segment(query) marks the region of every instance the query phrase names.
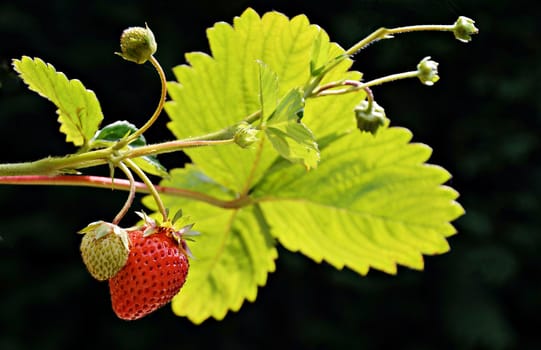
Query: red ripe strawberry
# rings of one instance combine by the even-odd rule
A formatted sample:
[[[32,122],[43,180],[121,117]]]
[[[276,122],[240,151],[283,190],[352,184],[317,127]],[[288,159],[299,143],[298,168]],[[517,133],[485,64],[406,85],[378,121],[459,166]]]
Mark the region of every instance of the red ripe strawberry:
[[[185,282],[189,267],[188,259],[185,248],[185,242],[180,238],[179,233],[170,228],[157,227],[148,237],[142,230],[129,231],[131,247],[127,263],[122,270],[109,280],[109,285],[113,310],[119,318],[126,320],[135,320],[143,317],[168,303],[178,293]]]

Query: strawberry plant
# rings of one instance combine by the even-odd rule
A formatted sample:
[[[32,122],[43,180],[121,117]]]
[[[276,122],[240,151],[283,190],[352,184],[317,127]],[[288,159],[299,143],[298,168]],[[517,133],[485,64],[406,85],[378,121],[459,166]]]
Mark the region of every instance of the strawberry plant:
[[[56,104],[61,133],[77,148],[76,153],[28,162],[0,164],[0,184],[82,186],[128,191],[126,202],[110,221],[102,217],[82,229],[81,251],[84,264],[97,280],[109,280],[113,310],[122,319],[137,319],[172,301],[173,312],[198,324],[211,317],[220,320],[230,311],[238,311],[245,300],[254,301],[259,287],[265,285],[269,273],[274,271],[278,245],[305,255],[318,263],[324,261],[340,270],[345,267],[365,276],[371,268],[395,275],[398,265],[423,270],[423,255],[443,254],[450,249],[446,238],[456,233],[451,222],[463,214],[456,191],[445,185],[451,175],[441,167],[427,163],[432,150],[425,144],[411,143],[412,133],[405,128],[390,126],[391,120],[375,99],[373,88],[384,83],[413,77],[429,87],[438,81],[438,63],[426,56],[412,70],[364,82],[361,72],[350,70],[353,60],[370,44],[403,33],[419,31],[447,31],[465,43],[478,31],[471,19],[462,16],[452,25],[419,25],[377,30],[347,50],[331,41],[326,32],[302,15],[291,18],[274,11],[261,16],[250,8],[230,24],[219,22],[207,31],[211,55],[196,51],[185,55],[187,63],[173,68],[174,80],[168,80],[155,55],[159,46],[149,26],[127,28],[121,36],[119,57],[137,64],[152,64],[162,84],[157,108],[142,127],[122,119],[105,124],[98,97],[77,79],[70,79],[40,58],[23,57],[13,60],[13,67],[30,89]],[[160,118],[167,118],[172,141],[149,143],[143,134]],[[141,214],[144,220],[122,228],[120,224],[139,193],[148,194],[141,199],[151,215]],[[160,154],[183,151],[192,161],[175,169],[165,169],[157,158]],[[107,165],[110,177],[90,175],[91,169]],[[193,227],[200,234],[186,244]]]

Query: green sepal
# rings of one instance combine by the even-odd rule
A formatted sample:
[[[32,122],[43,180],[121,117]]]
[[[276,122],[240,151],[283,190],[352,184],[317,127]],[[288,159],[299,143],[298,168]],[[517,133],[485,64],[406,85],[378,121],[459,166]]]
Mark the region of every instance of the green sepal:
[[[128,235],[125,229],[120,228],[118,225],[100,220],[91,223],[84,228],[78,231],[79,234],[87,234],[92,232],[96,233],[94,237],[97,240],[104,237],[109,234],[112,233],[120,237],[124,247],[129,252],[129,240]]]
[[[176,212],[171,222],[172,222],[173,225],[180,219],[183,217],[183,211],[180,207]]]

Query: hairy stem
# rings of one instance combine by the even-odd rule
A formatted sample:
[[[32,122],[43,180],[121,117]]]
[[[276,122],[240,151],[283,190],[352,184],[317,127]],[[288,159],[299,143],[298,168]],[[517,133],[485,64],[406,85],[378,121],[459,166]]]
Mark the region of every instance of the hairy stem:
[[[0,176],[5,175],[15,176],[18,175],[56,175],[65,172],[74,172],[75,169],[85,168],[99,165],[106,164],[109,156],[112,152],[111,149],[101,149],[99,150],[71,155],[63,157],[49,157],[31,162],[4,164],[0,164]]]
[[[455,29],[455,25],[415,25],[413,26],[406,26],[389,29],[387,28],[380,28],[375,31],[354,45],[349,49],[346,52],[347,55],[353,55],[365,48],[371,44],[382,39],[393,38],[393,35],[398,34],[411,32],[426,31],[444,31],[451,32]]]
[[[42,175],[53,176],[68,173],[75,173],[77,169],[82,169],[107,164],[110,160],[112,155],[118,152],[118,146],[112,147],[60,157],[48,157],[36,161],[16,163],[0,164],[0,176]],[[234,133],[235,127],[228,127],[221,130],[203,135],[182,140],[169,141],[130,149],[122,152],[116,158],[117,161],[149,155],[155,155],[174,152],[189,148],[219,145],[234,143]],[[261,111],[257,111],[245,117],[243,121],[252,123],[258,119]],[[124,139],[123,144],[126,144]]]
[[[31,162],[4,164],[0,164],[0,176],[35,175],[46,175],[53,176],[68,172],[75,172],[76,169],[81,169],[106,164],[109,162],[111,155],[115,152],[111,147],[93,151],[61,157],[49,157]],[[198,140],[179,140],[171,141],[134,148],[123,152],[117,157],[117,161],[149,155],[154,155],[174,152],[188,148],[226,144],[235,142],[232,138],[221,140],[204,140],[204,135]]]
[[[343,94],[357,91],[364,90],[373,86],[379,85],[393,81],[411,78],[415,78],[419,76],[419,71],[410,71],[408,72],[398,73],[379,78],[363,83],[357,81],[349,80],[328,83],[319,87],[313,91],[312,96],[316,97],[334,95],[339,95]],[[343,89],[335,89],[335,88],[349,85],[350,87]]]
[[[38,185],[61,186],[87,187],[109,189],[112,187],[119,190],[129,190],[131,185],[129,180],[99,176],[87,175],[60,175],[56,176],[34,175],[25,175],[21,176],[0,176],[0,184],[9,185]],[[242,207],[251,203],[251,199],[247,198],[239,198],[232,200],[223,200],[207,195],[203,193],[186,189],[155,185],[155,189],[159,193],[191,199],[207,203],[214,206],[226,209],[233,209]],[[134,184],[136,193],[150,194],[150,190],[144,183],[135,181]]]
[[[367,98],[366,97],[368,104],[367,109],[370,110],[372,110],[372,107],[374,103],[374,95],[372,91],[369,87],[366,87],[362,89],[365,91]]]
[[[155,57],[151,56],[149,60],[156,70],[160,78],[161,86],[161,93],[159,102],[153,114],[147,122],[139,129],[135,133],[131,135],[125,140],[125,144],[128,144],[135,140],[151,127],[157,119],[162,112],[166,97],[167,85],[166,77],[164,72],[161,66]]]
[[[159,194],[151,180],[148,177],[145,172],[130,159],[125,160],[126,165],[134,171],[139,177],[147,187],[155,202],[158,207],[158,209],[162,216],[164,222],[168,221],[168,215],[167,211]]]
[[[124,173],[128,179],[129,183],[129,194],[127,199],[124,205],[120,211],[115,217],[112,222],[113,224],[118,225],[122,218],[126,215],[134,201],[136,190],[135,184],[135,180],[131,172],[127,166],[121,161],[118,166]]]

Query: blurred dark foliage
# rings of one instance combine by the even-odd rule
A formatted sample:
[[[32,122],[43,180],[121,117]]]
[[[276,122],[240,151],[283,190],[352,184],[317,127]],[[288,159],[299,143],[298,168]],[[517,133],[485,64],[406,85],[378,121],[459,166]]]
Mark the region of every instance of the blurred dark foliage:
[[[11,59],[25,55],[41,57],[71,78],[77,78],[97,93],[108,122],[126,118],[140,126],[156,103],[159,85],[152,67],[127,63],[112,53],[118,50],[118,38],[123,28],[148,22],[159,40],[158,57],[172,80],[171,67],[184,62],[183,53],[208,49],[204,30],[220,20],[229,22],[249,5],[259,12],[278,10],[291,17],[303,13],[327,30],[333,40],[346,47],[381,26],[432,23],[453,23],[459,14],[474,18],[481,31],[468,46],[459,42],[447,33],[415,33],[373,45],[356,56],[355,68],[364,72],[366,79],[412,69],[422,57],[429,55],[440,63],[440,81],[430,89],[415,81],[398,82],[374,89],[377,102],[384,107],[393,124],[412,129],[415,141],[427,143],[435,149],[431,162],[445,167],[455,176],[449,184],[458,190],[467,214],[456,222],[459,234],[450,239],[451,253],[427,259],[424,273],[401,268],[396,277],[373,271],[363,278],[347,270],[337,271],[281,249],[276,273],[270,275],[267,286],[261,289],[255,303],[245,303],[239,313],[231,313],[221,322],[210,320],[197,327],[165,308],[137,322],[121,322],[112,313],[106,284],[93,281],[83,268],[78,251],[79,237],[74,233],[92,220],[112,218],[123,202],[126,193],[78,188],[0,186],[0,349],[82,349],[109,348],[148,349],[157,345],[169,345],[173,348],[222,349],[281,348],[310,349],[540,349],[539,316],[541,309],[540,209],[541,171],[538,133],[541,122],[540,26],[532,1],[400,0],[330,1],[199,1],[195,2],[137,1],[84,1],[53,0],[46,2],[1,0],[0,5],[0,99],[1,163],[20,161],[73,152],[58,130],[54,106],[26,89],[10,68]],[[146,136],[151,142],[169,139],[164,117]],[[184,159],[178,154],[161,157],[166,166],[178,166]]]

